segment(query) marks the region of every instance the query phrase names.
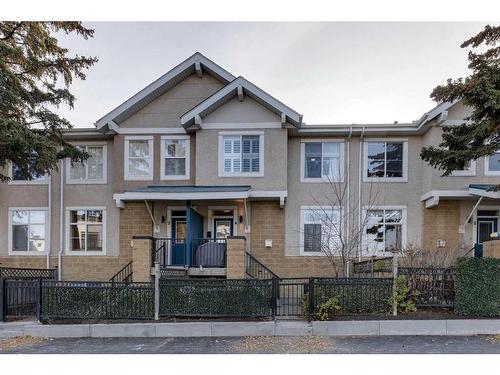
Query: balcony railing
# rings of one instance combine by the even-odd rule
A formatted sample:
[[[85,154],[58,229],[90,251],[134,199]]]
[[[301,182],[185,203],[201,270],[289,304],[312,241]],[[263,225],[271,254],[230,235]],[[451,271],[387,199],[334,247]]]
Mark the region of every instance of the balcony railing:
[[[185,266],[192,267],[221,268],[226,267],[226,258],[227,244],[226,239],[213,239],[207,238],[186,240],[182,239],[162,238],[154,238],[152,242],[152,264],[157,262],[162,266]],[[188,246],[190,251],[188,252]]]

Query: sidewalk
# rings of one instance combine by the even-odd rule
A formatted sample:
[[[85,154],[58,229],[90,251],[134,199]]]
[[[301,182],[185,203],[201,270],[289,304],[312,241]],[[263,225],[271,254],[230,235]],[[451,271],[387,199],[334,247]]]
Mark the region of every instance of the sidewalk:
[[[297,321],[241,322],[187,322],[165,323],[126,323],[104,324],[57,324],[49,325],[31,321],[0,323],[0,338],[6,338],[20,336],[26,336],[60,338],[78,338],[91,337],[95,338],[112,337],[214,337],[247,336],[371,336],[416,335],[439,335],[450,336],[459,335],[500,334],[500,319],[491,319],[471,320],[405,320],[341,321],[315,322]]]

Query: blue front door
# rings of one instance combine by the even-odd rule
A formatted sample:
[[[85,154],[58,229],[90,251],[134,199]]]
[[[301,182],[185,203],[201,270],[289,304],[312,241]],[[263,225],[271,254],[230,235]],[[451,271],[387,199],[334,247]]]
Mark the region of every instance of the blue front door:
[[[172,265],[179,266],[184,266],[186,261],[185,256],[186,258],[186,242],[187,226],[185,218],[172,218],[172,231],[171,236],[172,240],[171,249],[172,258],[171,261]]]

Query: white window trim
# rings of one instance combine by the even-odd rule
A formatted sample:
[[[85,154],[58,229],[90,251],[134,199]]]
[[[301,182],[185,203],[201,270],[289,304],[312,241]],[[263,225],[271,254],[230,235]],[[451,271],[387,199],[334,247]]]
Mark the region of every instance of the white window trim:
[[[39,180],[13,180],[13,163],[9,163],[8,168],[8,175],[10,179],[8,183],[8,185],[48,185],[48,183],[50,176],[46,174],[45,174],[43,178]]]
[[[476,176],[476,161],[474,160],[471,161],[471,166],[469,170],[455,170],[451,172],[450,176],[453,177],[459,177]]]
[[[219,131],[218,150],[218,173],[219,177],[264,177],[264,131],[246,131],[242,132],[240,131],[236,132],[230,131]],[[254,135],[259,135],[259,172],[249,172],[229,173],[224,171],[224,141],[223,143],[224,136],[251,136]],[[241,143],[241,151],[243,146]]]
[[[126,136],[124,140],[124,180],[144,181],[153,180],[154,170],[154,157],[153,136]],[[129,141],[148,141],[149,151],[149,164],[150,168],[148,176],[131,176],[129,173]]]
[[[328,210],[341,210],[341,206],[332,206],[326,205],[324,206],[300,206],[300,224],[299,222],[300,228],[300,234],[299,245],[300,251],[299,255],[302,256],[317,256],[315,257],[321,256],[323,257],[327,255],[323,251],[315,252],[305,252],[304,249],[304,214],[306,210],[313,210],[317,209]],[[340,216],[340,220],[342,220],[342,213]]]
[[[17,256],[45,256],[50,253],[50,249],[48,247],[50,243],[50,226],[48,223],[49,220],[48,215],[48,207],[9,207],[8,210],[8,255]],[[45,211],[45,245],[46,249],[44,252],[24,251],[13,251],[13,239],[12,212],[15,211]]]
[[[500,176],[500,171],[490,171],[489,168],[489,156],[485,156],[484,159],[484,175],[487,176]],[[500,151],[497,151],[495,152],[500,154]]]
[[[336,182],[340,183],[344,182],[344,140],[330,139],[300,139],[300,182],[305,183],[325,183]],[[305,178],[305,143],[340,143],[340,158],[339,163],[340,179],[330,181],[327,177],[313,178]],[[321,166],[322,175],[323,173],[323,166]]]
[[[161,149],[160,174],[160,180],[188,180],[190,177],[190,135],[171,135],[169,136],[161,136],[161,144],[160,151]],[[185,169],[185,175],[165,175],[165,159],[167,155],[166,151],[165,142],[167,140],[186,140],[187,142],[185,160],[186,160]]]
[[[406,249],[407,243],[407,206],[399,205],[394,205],[392,206],[380,206],[364,207],[362,211],[362,222],[364,227],[363,230],[362,243],[361,252],[361,256],[368,256],[367,246],[368,244],[368,238],[366,232],[366,219],[367,211],[372,210],[402,210],[402,218],[401,222],[402,228],[402,250]],[[393,252],[380,252],[382,253],[377,253],[377,255],[391,255]]]
[[[65,254],[72,256],[106,256],[106,245],[107,219],[106,206],[79,206],[77,207],[66,207],[65,212]],[[103,228],[103,242],[102,251],[74,251],[70,250],[70,211],[74,210],[102,210],[103,214],[103,220],[102,224]]]
[[[370,182],[393,183],[408,182],[408,139],[394,138],[368,138],[363,141],[363,182]],[[382,178],[376,177],[368,177],[368,142],[398,142],[403,143],[403,177],[386,177]]]
[[[99,180],[77,180],[71,179],[71,160],[67,157],[65,163],[66,165],[66,184],[72,185],[73,184],[81,184],[85,185],[102,184],[107,184],[107,142],[86,142],[84,143],[71,143],[75,146],[103,146],[103,178]],[[87,165],[86,161],[84,165]]]

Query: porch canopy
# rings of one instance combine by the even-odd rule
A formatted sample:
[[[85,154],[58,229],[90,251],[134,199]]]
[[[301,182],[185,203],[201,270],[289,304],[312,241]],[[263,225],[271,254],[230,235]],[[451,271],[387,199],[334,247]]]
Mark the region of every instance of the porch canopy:
[[[206,186],[190,185],[180,185],[176,186],[149,186],[130,190],[123,193],[119,193],[112,195],[118,208],[124,208],[125,201],[135,201],[174,200],[215,200],[238,199],[261,198],[272,198],[280,200],[280,204],[282,207],[287,196],[287,191],[261,191],[251,190],[251,186],[247,185]]]
[[[438,206],[440,199],[463,199],[480,198],[481,200],[484,198],[495,199],[493,200],[500,199],[500,190],[495,191],[494,188],[497,185],[489,184],[470,184],[467,190],[432,190],[422,195],[421,200],[425,202],[426,208],[430,208]]]

